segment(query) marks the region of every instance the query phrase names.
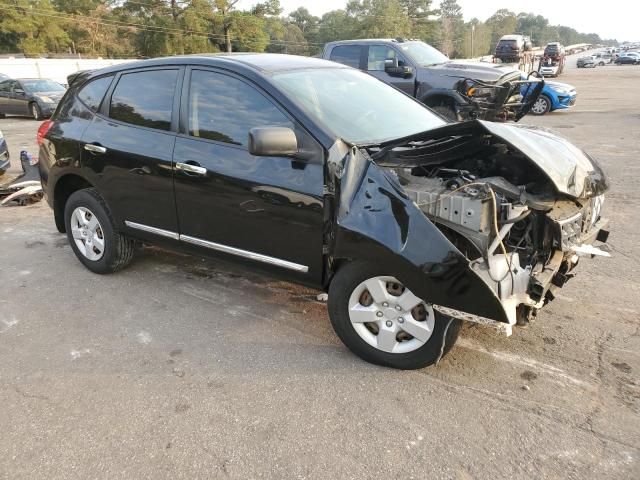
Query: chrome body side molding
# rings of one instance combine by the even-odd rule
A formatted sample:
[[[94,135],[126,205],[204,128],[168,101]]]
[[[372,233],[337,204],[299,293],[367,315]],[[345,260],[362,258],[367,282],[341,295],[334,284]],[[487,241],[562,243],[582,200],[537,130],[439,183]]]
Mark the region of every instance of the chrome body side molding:
[[[184,235],[180,235],[180,240],[192,244],[233,255],[285,268],[302,273],[308,272],[308,266],[303,265],[258,253],[240,249]]]
[[[191,244],[236,256],[284,268],[302,273],[307,273],[309,269],[308,266],[266,255],[237,248],[217,243],[186,235],[181,235],[176,232],[161,229],[129,221],[124,221],[128,227]]]
[[[131,228],[155,234],[176,240],[179,240],[179,235],[178,233],[162,229],[133,222],[129,221],[125,221],[125,225]]]

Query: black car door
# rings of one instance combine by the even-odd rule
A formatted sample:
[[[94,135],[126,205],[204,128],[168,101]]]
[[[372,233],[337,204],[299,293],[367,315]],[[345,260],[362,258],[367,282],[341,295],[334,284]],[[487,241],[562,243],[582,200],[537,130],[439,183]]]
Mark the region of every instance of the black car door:
[[[119,226],[135,231],[138,236],[155,238],[159,235],[177,240],[177,222],[173,191],[172,156],[178,122],[179,95],[183,68],[162,68],[125,71],[117,75],[110,87],[100,108],[82,137],[82,166],[104,197]]]
[[[0,112],[4,114],[19,114],[23,112],[19,109],[15,97],[14,89],[21,89],[21,87],[16,80],[8,80],[3,82],[0,88]]]
[[[12,88],[11,97],[11,109],[12,113],[21,115],[25,115],[29,114],[29,102],[28,98],[27,93],[23,84],[16,80]]]
[[[393,61],[397,60],[398,67],[411,66],[405,57],[390,46],[382,45],[371,45],[368,47],[367,64],[367,70],[369,74],[413,96],[415,91],[415,71],[412,75],[402,76],[397,74],[392,74],[385,70],[385,65],[388,60]]]
[[[301,280],[311,283],[319,282],[322,274],[323,214],[323,150],[276,102],[254,84],[233,74],[193,67],[185,73],[181,112],[181,133],[176,140],[174,153],[175,191],[181,240],[202,247],[250,259],[288,273]],[[305,148],[318,151],[312,160],[303,160],[281,157],[253,157],[247,149],[248,131],[258,126],[284,126],[292,128]]]
[[[7,114],[11,113],[10,108],[10,94],[12,87],[13,80],[7,80],[0,82],[0,114]]]

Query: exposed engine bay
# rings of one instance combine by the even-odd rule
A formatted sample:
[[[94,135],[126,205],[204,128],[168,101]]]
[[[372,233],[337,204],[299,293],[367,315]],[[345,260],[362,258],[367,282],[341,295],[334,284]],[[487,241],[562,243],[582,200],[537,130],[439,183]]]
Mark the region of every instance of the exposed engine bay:
[[[560,175],[563,165],[560,159],[550,159],[557,171],[551,173],[549,165],[541,165],[540,154],[545,154],[544,142],[561,140],[551,134],[522,128],[522,136],[538,136],[535,148],[517,148],[504,136],[498,135],[491,124],[478,122],[465,135],[464,123],[459,129],[460,135],[433,136],[423,139],[415,138],[368,150],[372,159],[397,179],[406,194],[431,221],[467,258],[473,271],[495,292],[505,310],[510,324],[525,324],[535,317],[538,310],[554,297],[554,292],[572,278],[580,256],[610,256],[607,251],[593,245],[595,241],[606,242],[608,236],[607,221],[601,217],[607,181],[596,163],[588,157],[580,160],[594,168],[578,171],[579,162],[573,159],[574,169],[572,175]],[[484,127],[484,134],[478,134],[478,127]]]

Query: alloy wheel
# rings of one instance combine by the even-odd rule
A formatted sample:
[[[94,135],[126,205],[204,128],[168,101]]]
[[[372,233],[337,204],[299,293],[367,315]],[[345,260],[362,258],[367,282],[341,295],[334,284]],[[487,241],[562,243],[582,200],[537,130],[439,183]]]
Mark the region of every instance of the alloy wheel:
[[[368,279],[359,284],[353,291],[349,299],[349,318],[354,329],[359,336],[372,347],[388,353],[407,353],[416,350],[425,344],[432,335],[435,323],[435,315],[432,307],[416,296],[396,279],[389,276],[380,276]]]
[[[534,104],[531,109],[534,114],[540,115],[545,114],[548,108],[547,100],[543,97],[539,97]]]
[[[71,230],[74,241],[80,253],[89,260],[93,261],[97,261],[101,259],[104,253],[105,247],[105,242],[103,230],[96,216],[90,210],[85,207],[78,207],[72,212],[71,219]]]

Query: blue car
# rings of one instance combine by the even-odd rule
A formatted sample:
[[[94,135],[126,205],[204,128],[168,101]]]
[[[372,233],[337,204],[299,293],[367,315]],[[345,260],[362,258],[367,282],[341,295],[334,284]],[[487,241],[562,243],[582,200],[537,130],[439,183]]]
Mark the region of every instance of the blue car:
[[[575,87],[563,83],[552,81],[545,81],[545,85],[540,95],[535,104],[531,108],[530,113],[534,115],[543,115],[551,111],[568,108],[574,105],[576,101],[577,95]]]

